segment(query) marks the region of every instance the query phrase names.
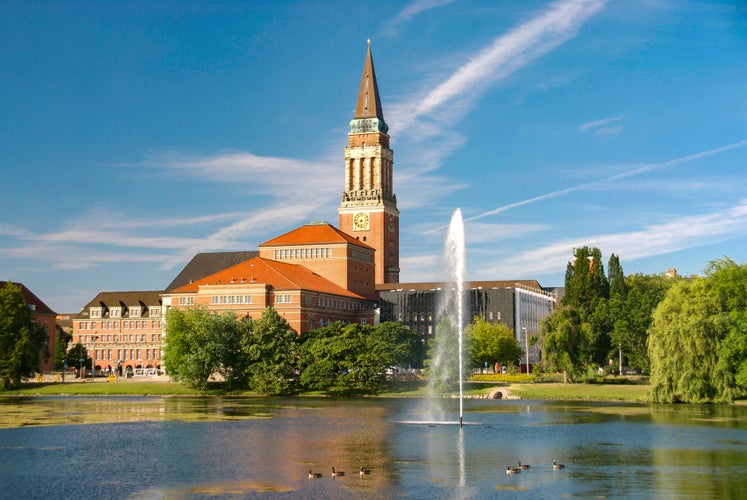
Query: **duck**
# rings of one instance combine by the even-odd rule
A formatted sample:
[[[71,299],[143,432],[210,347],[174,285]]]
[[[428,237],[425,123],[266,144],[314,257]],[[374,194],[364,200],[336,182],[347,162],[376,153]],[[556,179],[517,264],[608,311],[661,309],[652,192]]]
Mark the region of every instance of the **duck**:
[[[334,477],[344,476],[345,474],[345,472],[341,471],[336,471],[334,467],[332,467],[331,470],[331,476]]]
[[[308,474],[308,478],[311,479],[323,477],[321,473],[315,473],[310,469],[309,468]]]
[[[361,476],[371,474],[371,470],[369,469],[363,469],[365,468],[361,466],[359,472],[359,473]]]
[[[506,474],[509,475],[510,475],[522,472],[521,471],[521,469],[516,468],[512,468],[510,465],[506,465]]]
[[[553,469],[556,470],[564,468],[565,466],[564,464],[560,464],[555,461],[557,460],[553,460]]]
[[[518,468],[522,470],[525,470],[530,468],[530,465],[528,464],[522,464],[521,461],[518,461]]]

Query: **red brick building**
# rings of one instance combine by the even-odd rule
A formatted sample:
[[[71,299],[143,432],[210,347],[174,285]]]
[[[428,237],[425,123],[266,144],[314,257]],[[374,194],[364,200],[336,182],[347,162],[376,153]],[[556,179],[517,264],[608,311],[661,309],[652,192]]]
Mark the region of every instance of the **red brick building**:
[[[57,337],[56,318],[56,313],[52,310],[28,288],[24,284],[4,281],[0,281],[0,288],[4,288],[8,283],[12,283],[20,287],[26,304],[31,309],[34,320],[46,329],[47,335],[45,343],[49,356],[40,355],[40,367],[42,372],[51,371],[54,369],[54,350]]]
[[[163,302],[166,309],[200,306],[219,312],[231,311],[240,317],[258,318],[267,307],[272,306],[299,333],[334,322],[373,324],[375,300],[373,249],[326,223],[314,223],[303,226],[260,245],[259,256],[252,258],[163,293]]]
[[[133,373],[137,370],[155,370],[161,368],[162,348],[162,308],[160,291],[128,291],[124,292],[101,292],[72,317],[73,329],[73,343],[82,343],[94,361],[97,375],[109,368],[113,371],[120,367],[123,373],[129,369]]]

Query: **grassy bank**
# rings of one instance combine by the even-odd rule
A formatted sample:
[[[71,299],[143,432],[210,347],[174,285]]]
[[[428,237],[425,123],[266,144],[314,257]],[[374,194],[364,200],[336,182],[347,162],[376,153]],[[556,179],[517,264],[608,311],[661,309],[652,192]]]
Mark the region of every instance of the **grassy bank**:
[[[623,401],[643,402],[647,401],[648,384],[573,384],[551,383],[513,383],[467,382],[464,387],[465,395],[473,397],[486,396],[496,387],[506,387],[512,395],[527,399],[554,400]],[[0,396],[47,396],[60,395],[83,396],[132,395],[213,395],[224,394],[220,385],[205,393],[177,382],[141,380],[135,381],[121,380],[116,382],[97,381],[96,383],[78,381],[61,383],[27,383],[17,390],[0,393]],[[391,383],[381,397],[427,397],[427,385],[421,381]],[[251,396],[249,392],[231,394]]]
[[[540,384],[513,384],[508,387],[511,394],[526,399],[555,400],[615,401],[642,402],[648,402],[648,385],[638,384],[634,385],[614,384],[577,384],[544,383]]]

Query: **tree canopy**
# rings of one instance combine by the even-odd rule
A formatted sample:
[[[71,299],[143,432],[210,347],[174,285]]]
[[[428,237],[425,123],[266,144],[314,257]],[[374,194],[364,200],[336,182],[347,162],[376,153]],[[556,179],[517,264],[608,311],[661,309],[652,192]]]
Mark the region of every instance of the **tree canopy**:
[[[482,366],[486,362],[491,366],[497,363],[504,365],[515,365],[524,352],[510,327],[504,323],[494,323],[488,322],[477,315],[466,328],[465,333],[468,339],[468,354],[472,367]]]
[[[672,402],[728,402],[747,395],[747,384],[744,378],[747,367],[747,265],[738,265],[729,259],[711,262],[706,271],[706,277],[679,281],[669,289],[665,297],[655,310],[648,343],[651,366],[650,389],[653,401]]]
[[[0,354],[0,389],[8,389],[16,387],[20,384],[22,378],[29,377],[40,370],[41,356],[48,357],[50,354],[46,345],[47,333],[44,327],[34,320],[31,310],[26,303],[20,286],[9,282],[0,289]]]

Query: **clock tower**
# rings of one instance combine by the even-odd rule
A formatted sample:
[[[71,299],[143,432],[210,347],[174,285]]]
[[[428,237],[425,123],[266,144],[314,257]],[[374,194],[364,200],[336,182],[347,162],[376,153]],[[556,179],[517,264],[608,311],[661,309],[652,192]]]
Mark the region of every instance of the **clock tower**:
[[[393,152],[389,147],[388,126],[384,120],[369,41],[354,117],[350,123],[349,140],[345,152],[345,185],[339,210],[339,228],[375,249],[375,283],[399,283],[399,212],[396,205],[396,197],[393,191]]]

